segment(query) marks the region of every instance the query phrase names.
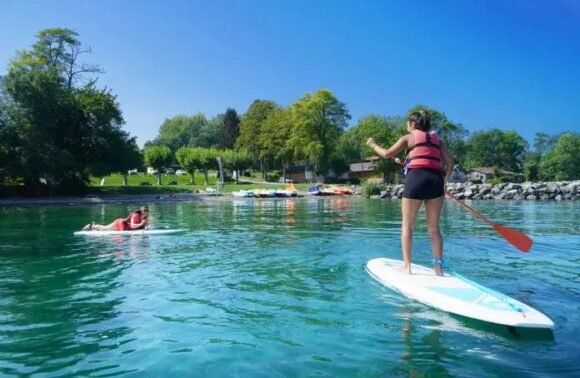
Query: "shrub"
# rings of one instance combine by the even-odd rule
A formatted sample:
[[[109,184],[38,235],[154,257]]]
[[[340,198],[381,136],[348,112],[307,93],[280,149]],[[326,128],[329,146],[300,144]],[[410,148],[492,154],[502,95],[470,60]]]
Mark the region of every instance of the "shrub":
[[[268,172],[267,177],[267,181],[270,182],[276,182],[279,180],[280,176],[278,172]]]
[[[151,183],[147,181],[143,181],[145,182],[142,182],[138,185],[143,186],[151,186]]]
[[[362,193],[364,197],[368,198],[373,195],[379,195],[384,186],[380,184],[370,181],[366,181],[363,185],[362,189]]]

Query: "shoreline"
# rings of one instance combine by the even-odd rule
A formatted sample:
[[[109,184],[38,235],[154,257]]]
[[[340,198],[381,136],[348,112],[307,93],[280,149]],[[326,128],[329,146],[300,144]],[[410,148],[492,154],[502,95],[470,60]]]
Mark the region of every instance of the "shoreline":
[[[529,201],[543,200],[552,201],[573,200],[580,199],[580,180],[574,181],[540,182],[509,183],[493,184],[455,183],[447,183],[445,190],[459,200],[513,200],[520,201],[524,200]],[[371,196],[372,199],[396,198],[401,198],[404,186],[402,183],[397,185],[387,185],[381,190],[380,194]]]
[[[0,207],[22,206],[31,205],[85,205],[108,204],[137,203],[166,202],[177,202],[196,201],[200,200],[203,195],[192,193],[173,193],[171,194],[129,194],[72,196],[36,197],[37,198],[15,197],[0,199]]]
[[[493,184],[448,183],[445,190],[459,200],[492,200],[503,201],[507,200],[524,201],[572,201],[580,199],[580,180],[575,181],[507,183]],[[83,205],[162,202],[187,202],[215,198],[234,198],[231,193],[214,193],[216,194],[184,192],[185,193],[143,194],[91,194],[83,196],[19,197],[0,198],[0,207],[24,206],[33,205]],[[404,184],[384,184],[379,195],[371,195],[369,199],[400,199],[402,195]],[[354,189],[354,196],[362,197],[362,187],[357,185]],[[333,198],[338,196],[319,197],[302,193],[304,198]],[[254,198],[258,200],[273,198]]]

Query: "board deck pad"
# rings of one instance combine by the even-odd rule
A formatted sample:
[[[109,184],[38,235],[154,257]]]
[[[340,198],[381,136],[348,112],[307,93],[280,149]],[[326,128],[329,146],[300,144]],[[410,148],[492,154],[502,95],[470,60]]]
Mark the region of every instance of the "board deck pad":
[[[446,272],[442,278],[435,275],[433,269],[412,263],[412,275],[407,274],[402,268],[403,261],[384,258],[377,258],[368,261],[366,267],[370,275],[379,282],[407,297],[432,307],[451,313],[487,322],[515,327],[530,328],[544,328],[553,329],[554,325],[553,321],[537,310],[525,304],[496,291],[485,287],[461,276]]]

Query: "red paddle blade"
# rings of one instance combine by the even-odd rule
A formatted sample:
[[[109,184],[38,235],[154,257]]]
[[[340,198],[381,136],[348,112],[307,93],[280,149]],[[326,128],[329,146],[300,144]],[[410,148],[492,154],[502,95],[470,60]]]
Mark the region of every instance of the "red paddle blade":
[[[533,243],[532,239],[523,233],[517,230],[511,228],[493,224],[494,229],[508,241],[512,245],[525,253],[527,253],[531,248]]]

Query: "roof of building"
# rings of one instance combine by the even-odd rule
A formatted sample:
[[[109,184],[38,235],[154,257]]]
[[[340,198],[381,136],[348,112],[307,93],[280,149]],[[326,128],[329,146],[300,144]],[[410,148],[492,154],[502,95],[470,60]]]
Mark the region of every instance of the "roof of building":
[[[364,162],[354,163],[350,164],[350,171],[353,172],[367,172],[376,170],[377,166],[375,162],[370,162],[362,161]]]
[[[469,169],[468,172],[472,172],[474,171],[486,174],[493,174],[496,170],[496,168],[492,167],[476,167]],[[497,170],[500,174],[513,175],[519,175],[521,174],[501,169],[497,169]]]

